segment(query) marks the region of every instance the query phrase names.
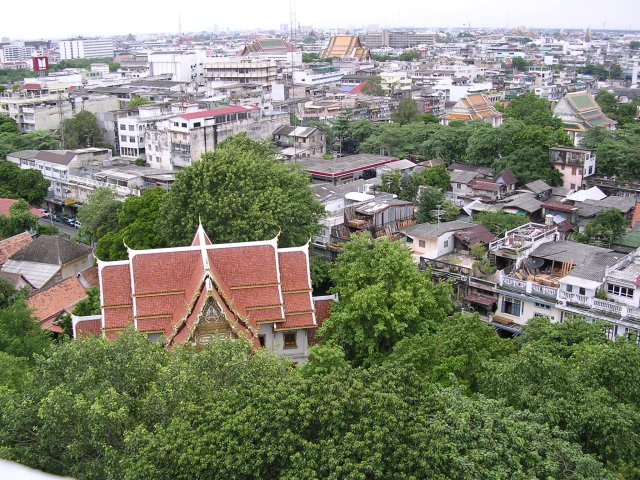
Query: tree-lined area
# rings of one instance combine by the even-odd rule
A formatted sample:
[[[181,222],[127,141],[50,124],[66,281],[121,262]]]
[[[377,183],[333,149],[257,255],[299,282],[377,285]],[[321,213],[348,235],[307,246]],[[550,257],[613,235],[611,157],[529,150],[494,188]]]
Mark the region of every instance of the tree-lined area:
[[[364,153],[383,154],[420,161],[437,158],[449,163],[458,162],[491,167],[496,172],[506,169],[512,170],[520,184],[541,178],[552,186],[561,184],[561,174],[549,165],[549,147],[572,144],[563,129],[560,120],[553,116],[550,102],[538,98],[533,94],[525,94],[514,99],[504,111],[505,120],[502,126],[495,128],[483,122],[471,122],[451,121],[448,126],[438,124],[433,115],[418,115],[414,101],[404,99],[393,114],[394,123],[375,123],[365,120],[346,122],[339,120],[324,124],[324,128],[331,130],[337,126],[340,131],[335,137],[340,143],[343,151]]]
[[[79,241],[97,244],[96,254],[103,260],[117,260],[127,258],[127,248],[140,249],[190,245],[200,221],[213,243],[228,243],[271,239],[277,236],[280,247],[304,245],[319,229],[319,221],[325,209],[313,196],[308,175],[297,166],[283,163],[276,159],[270,144],[252,141],[245,135],[238,135],[221,143],[214,152],[205,154],[200,160],[176,175],[176,180],[169,192],[156,188],[145,191],[140,197],[132,196],[123,203],[117,199],[115,193],[107,188],[97,189],[79,209],[78,218],[82,224],[78,234]]]
[[[311,348],[307,365],[296,368],[287,360],[264,351],[252,352],[242,341],[215,340],[200,354],[184,346],[170,351],[130,331],[113,343],[97,337],[54,343],[32,322],[20,296],[1,290],[5,302],[0,321],[0,456],[52,473],[83,479],[304,478],[581,479],[634,479],[640,475],[637,458],[640,447],[640,387],[633,377],[640,364],[640,347],[631,341],[607,341],[604,325],[571,318],[557,326],[542,318],[534,319],[516,340],[501,338],[475,315],[451,314],[451,289],[447,282],[433,286],[429,273],[419,273],[407,249],[397,242],[374,241],[365,236],[350,241],[330,274],[340,298],[320,331],[324,343]]]

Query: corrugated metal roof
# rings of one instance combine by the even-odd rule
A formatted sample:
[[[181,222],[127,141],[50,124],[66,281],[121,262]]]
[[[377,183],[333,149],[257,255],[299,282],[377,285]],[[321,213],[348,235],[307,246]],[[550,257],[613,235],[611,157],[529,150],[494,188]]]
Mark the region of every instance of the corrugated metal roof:
[[[38,289],[45,285],[61,268],[59,265],[46,264],[26,261],[14,260],[9,259],[2,267],[2,271],[5,272],[14,273],[23,275],[34,288]]]

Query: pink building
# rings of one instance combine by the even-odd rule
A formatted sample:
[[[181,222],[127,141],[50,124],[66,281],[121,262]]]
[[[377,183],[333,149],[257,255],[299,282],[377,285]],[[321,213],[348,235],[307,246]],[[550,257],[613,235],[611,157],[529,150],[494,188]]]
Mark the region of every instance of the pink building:
[[[568,189],[577,190],[585,188],[585,178],[595,174],[596,162],[596,156],[589,150],[579,148],[559,147],[550,148],[550,161],[554,168],[562,174],[563,178],[563,187]]]

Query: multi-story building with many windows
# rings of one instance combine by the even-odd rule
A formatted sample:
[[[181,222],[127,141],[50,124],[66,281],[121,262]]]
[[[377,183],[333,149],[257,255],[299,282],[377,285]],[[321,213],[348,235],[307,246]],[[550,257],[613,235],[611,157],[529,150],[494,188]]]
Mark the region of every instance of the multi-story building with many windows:
[[[112,38],[81,38],[79,39],[74,39],[62,40],[58,43],[61,60],[93,58],[99,58],[114,57],[114,44]]]

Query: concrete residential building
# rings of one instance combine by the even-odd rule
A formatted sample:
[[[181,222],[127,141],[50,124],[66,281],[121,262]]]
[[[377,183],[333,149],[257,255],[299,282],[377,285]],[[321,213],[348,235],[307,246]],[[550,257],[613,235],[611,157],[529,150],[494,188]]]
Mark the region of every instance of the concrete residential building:
[[[15,62],[17,61],[30,60],[33,55],[35,51],[34,47],[30,46],[25,46],[25,44],[21,42],[17,42],[9,45],[4,45],[0,51],[0,63]]]
[[[82,39],[71,39],[59,41],[58,45],[61,59],[64,60],[93,58],[99,58],[114,57],[114,44],[112,38],[84,38]]]
[[[94,114],[107,112],[118,108],[118,99],[105,95],[94,94],[82,96],[70,96],[65,86],[55,87],[45,87],[35,84],[25,84],[22,89],[15,92],[9,91],[0,94],[0,114],[4,113],[14,119],[23,132],[31,132],[37,130],[57,130],[60,125],[60,118],[68,119],[81,110],[86,110]]]
[[[158,186],[167,189],[173,182],[174,176],[171,172],[147,167],[127,166],[109,166],[112,162],[110,149],[89,148],[77,150],[50,150],[44,151],[29,150],[14,152],[7,155],[7,160],[18,165],[23,169],[38,169],[51,184],[45,202],[50,205],[71,206],[84,203],[89,195],[98,188],[103,187],[111,188],[121,200],[131,195],[140,196],[146,189]]]
[[[208,58],[204,66],[204,78],[209,83],[251,83],[263,85],[275,82],[277,77],[277,66],[275,60],[271,60],[241,57],[221,57],[219,58]]]
[[[288,158],[293,156],[300,157],[300,156],[311,157],[322,156],[326,150],[326,142],[324,132],[318,128],[312,127],[296,127],[287,125],[279,128],[273,133],[273,138],[277,146],[284,148],[279,153]]]
[[[596,156],[589,150],[577,148],[558,147],[550,148],[550,161],[553,167],[561,173],[563,177],[563,187],[574,190],[578,190],[586,188],[586,178],[595,174],[596,164]]]
[[[189,166],[203,154],[214,150],[219,142],[231,136],[241,133],[245,133],[254,140],[263,140],[272,136],[273,132],[283,125],[289,125],[290,118],[288,114],[268,115],[262,115],[260,109],[255,106],[233,106],[217,109],[184,113],[163,121],[158,121],[146,128],[145,139],[145,152],[147,161],[151,166],[165,170],[171,170],[183,168]]]
[[[406,48],[420,45],[433,46],[435,43],[436,33],[410,32],[384,30],[380,32],[367,33],[363,37],[362,44],[368,48],[379,48],[383,47],[398,48]]]
[[[193,85],[204,86],[204,73],[205,51],[192,52],[174,51],[161,51],[159,52],[153,52],[148,55],[149,72],[149,76],[153,77],[170,76],[169,80],[188,83]]]
[[[640,342],[640,287],[636,285],[640,270],[640,249],[624,254],[609,249],[558,239],[558,229],[550,224],[535,224],[531,223],[507,232],[503,238],[490,242],[489,257],[498,269],[496,291],[498,296],[486,320],[497,328],[518,333],[529,319],[540,316],[549,318],[553,322],[563,322],[569,315],[579,315],[593,321],[598,320],[608,322],[611,327],[608,332],[611,339],[621,335]]]

